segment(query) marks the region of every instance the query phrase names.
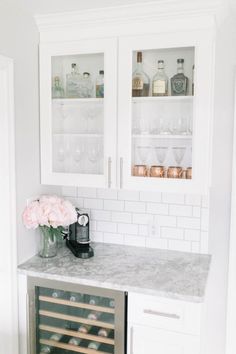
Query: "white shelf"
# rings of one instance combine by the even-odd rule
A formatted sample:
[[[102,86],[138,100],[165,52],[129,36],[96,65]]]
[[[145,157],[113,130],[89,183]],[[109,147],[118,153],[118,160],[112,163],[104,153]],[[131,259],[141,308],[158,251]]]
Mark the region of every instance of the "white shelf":
[[[133,139],[134,138],[151,139],[185,139],[192,139],[192,135],[185,134],[181,135],[163,134],[132,134]]]
[[[135,103],[152,102],[169,101],[167,102],[174,101],[185,101],[189,102],[193,101],[194,97],[195,96],[149,96],[147,97],[132,97],[132,102]]]
[[[69,104],[76,103],[74,104],[83,103],[103,103],[104,99],[105,98],[52,98],[52,102],[54,103],[63,105],[64,104]]]
[[[71,136],[86,137],[92,137],[90,138],[97,137],[103,137],[103,134],[89,133],[53,133],[54,136]]]

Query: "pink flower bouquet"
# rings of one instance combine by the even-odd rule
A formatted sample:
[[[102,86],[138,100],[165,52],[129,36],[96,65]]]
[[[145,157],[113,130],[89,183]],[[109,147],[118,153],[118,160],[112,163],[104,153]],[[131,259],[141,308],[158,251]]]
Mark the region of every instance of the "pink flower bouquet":
[[[77,221],[77,213],[75,207],[68,201],[56,196],[43,195],[37,200],[33,201],[24,209],[22,217],[23,219],[23,223],[27,229],[35,229],[39,227],[44,235],[56,236],[57,239],[62,239],[62,231],[67,227]]]

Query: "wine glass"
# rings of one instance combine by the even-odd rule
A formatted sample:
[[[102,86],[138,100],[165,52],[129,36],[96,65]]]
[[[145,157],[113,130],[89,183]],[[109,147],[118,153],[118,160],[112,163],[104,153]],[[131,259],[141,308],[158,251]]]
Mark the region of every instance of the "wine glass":
[[[181,163],[185,154],[186,150],[186,147],[172,147],[173,154],[176,162],[178,164],[176,165],[181,165]]]
[[[102,145],[101,141],[96,140],[92,140],[94,141],[89,142],[88,147],[88,159],[92,164],[92,173],[94,172],[98,172],[98,165],[101,159],[102,153]]]
[[[137,149],[138,155],[140,160],[143,165],[147,164],[147,162],[149,155],[150,151],[150,147],[148,146],[138,146]]]
[[[156,156],[158,161],[159,165],[163,165],[166,158],[167,153],[168,149],[168,147],[162,146],[157,146],[159,147],[154,147]]]

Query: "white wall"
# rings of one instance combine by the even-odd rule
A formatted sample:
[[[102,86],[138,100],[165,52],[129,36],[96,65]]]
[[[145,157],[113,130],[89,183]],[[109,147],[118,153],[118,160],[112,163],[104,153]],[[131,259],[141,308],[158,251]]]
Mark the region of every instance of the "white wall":
[[[209,208],[210,212],[209,237],[209,253],[212,254],[212,261],[208,297],[209,299],[207,308],[209,323],[207,324],[208,348],[207,353],[221,354],[225,354],[226,309],[227,297],[227,282],[228,260],[230,225],[231,174],[232,154],[233,128],[234,87],[236,58],[235,43],[235,36],[233,36],[234,23],[229,20],[223,23],[217,34],[216,45],[215,80],[214,114],[213,131],[213,150],[212,173],[212,182],[210,192],[210,204]]]
[[[39,141],[39,119],[38,78],[38,32],[34,23],[33,17],[29,15],[23,10],[19,8],[18,1],[0,1],[0,54],[5,55],[14,59],[15,81],[15,113],[16,157],[16,182],[17,204],[17,228],[18,250],[18,261],[21,262],[37,252],[37,237],[33,231],[26,231],[22,224],[21,215],[26,202],[26,198],[36,195],[45,191],[52,191],[53,189],[40,186]]]

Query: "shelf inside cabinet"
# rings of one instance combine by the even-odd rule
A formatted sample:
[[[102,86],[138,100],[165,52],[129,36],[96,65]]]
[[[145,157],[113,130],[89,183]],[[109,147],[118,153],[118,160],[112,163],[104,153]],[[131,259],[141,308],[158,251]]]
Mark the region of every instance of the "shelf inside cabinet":
[[[133,139],[134,138],[140,139],[179,139],[184,140],[188,139],[188,140],[192,139],[192,135],[190,134],[175,135],[169,134],[132,134]]]
[[[74,104],[85,103],[103,103],[104,99],[102,98],[52,98],[52,102],[57,104],[66,105]]]
[[[132,102],[135,103],[152,102],[158,102],[169,101],[167,102],[174,101],[181,101],[192,102],[194,98],[194,96],[190,95],[188,96],[156,96],[138,97],[132,97]]]
[[[91,133],[53,133],[54,136],[62,136],[62,137],[66,136],[70,137],[68,136],[79,137],[83,137],[87,138],[85,137],[92,138],[98,138],[103,137],[103,134]]]

